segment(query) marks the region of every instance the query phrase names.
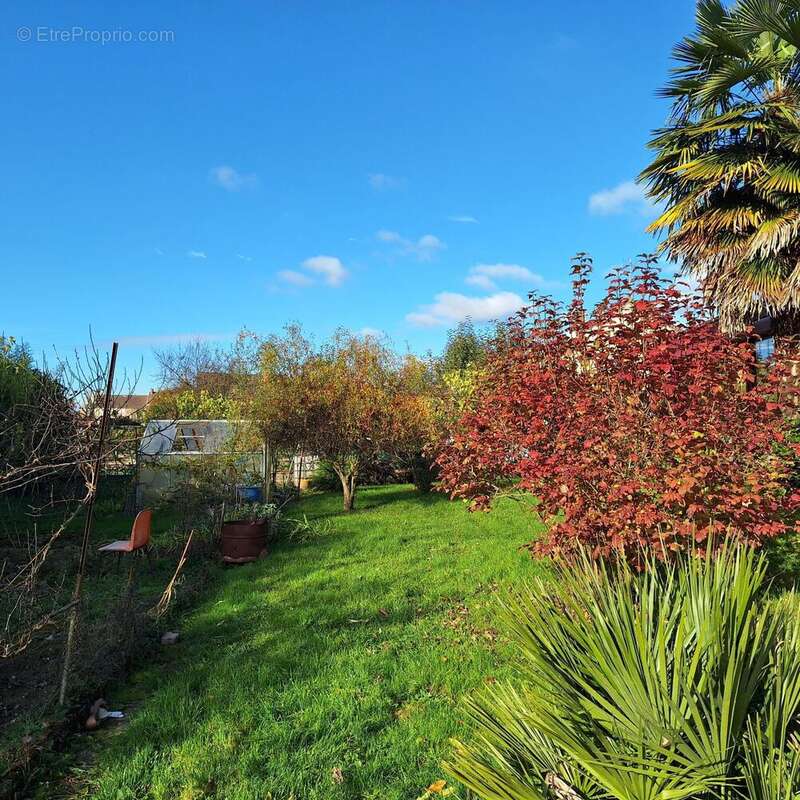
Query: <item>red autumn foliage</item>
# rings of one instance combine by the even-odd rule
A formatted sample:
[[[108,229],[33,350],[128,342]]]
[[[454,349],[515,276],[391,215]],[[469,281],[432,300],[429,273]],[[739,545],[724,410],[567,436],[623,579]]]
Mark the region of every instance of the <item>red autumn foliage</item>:
[[[791,354],[777,355],[766,368],[756,362],[752,344],[723,337],[697,297],[662,278],[650,257],[642,257],[638,265],[618,269],[611,273],[605,297],[590,315],[583,298],[591,272],[591,259],[581,254],[573,265],[573,300],[567,309],[548,298],[531,296],[531,304],[509,321],[508,337],[490,359],[479,382],[473,410],[463,416],[439,457],[441,488],[454,497],[468,498],[474,508],[486,508],[495,494],[510,488],[527,490],[539,498],[538,512],[551,523],[549,538],[533,546],[539,552],[568,555],[580,544],[598,555],[617,554],[636,561],[645,546],[660,554],[693,546],[703,550],[710,536],[718,541],[726,531],[754,545],[786,531],[800,502],[800,493],[789,488],[797,447],[787,438],[795,411],[796,382],[790,379]]]

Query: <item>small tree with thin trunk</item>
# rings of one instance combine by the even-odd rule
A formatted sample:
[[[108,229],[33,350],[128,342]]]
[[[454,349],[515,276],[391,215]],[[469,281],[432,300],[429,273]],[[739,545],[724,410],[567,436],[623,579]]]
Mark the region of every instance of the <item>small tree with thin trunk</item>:
[[[299,449],[329,462],[342,484],[344,511],[352,511],[360,473],[365,465],[379,453],[388,450],[388,438],[391,434],[392,409],[391,404],[395,358],[390,349],[373,337],[358,337],[346,331],[339,331],[327,342],[318,348],[305,337],[298,326],[290,326],[282,336],[272,336],[261,344],[260,385],[254,405],[254,417],[259,420],[266,436],[278,446]]]

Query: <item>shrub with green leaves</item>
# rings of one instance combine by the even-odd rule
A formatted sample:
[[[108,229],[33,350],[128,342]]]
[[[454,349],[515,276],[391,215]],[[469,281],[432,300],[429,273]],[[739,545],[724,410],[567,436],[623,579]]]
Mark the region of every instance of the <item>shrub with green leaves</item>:
[[[315,519],[309,520],[307,515],[303,514],[302,518],[287,519],[284,528],[284,533],[288,541],[303,544],[308,544],[323,538],[331,533],[331,525],[329,519]]]
[[[11,477],[12,470],[33,460],[37,462],[37,474],[46,474],[41,466],[55,459],[63,464],[67,459],[64,455],[64,441],[74,433],[75,410],[64,386],[52,374],[36,368],[28,347],[16,342],[14,338],[0,335],[0,476],[6,476],[4,489],[15,486],[20,482]],[[67,471],[56,467],[46,471],[49,476]]]
[[[505,628],[519,647],[519,681],[514,685],[494,685],[467,702],[475,730],[467,743],[457,742],[448,769],[485,800],[616,798],[620,800],[670,800],[747,797],[753,800],[793,799],[800,793],[798,723],[800,707],[800,619],[795,594],[776,599],[767,596],[765,557],[730,544],[714,559],[689,556],[675,563],[653,565],[639,574],[622,564],[591,563],[588,557],[558,569],[554,580],[539,581],[503,603]]]
[[[244,522],[258,523],[266,521],[270,521],[277,523],[280,518],[280,510],[275,504],[258,502],[257,503],[245,502],[240,502],[225,507],[225,522]]]

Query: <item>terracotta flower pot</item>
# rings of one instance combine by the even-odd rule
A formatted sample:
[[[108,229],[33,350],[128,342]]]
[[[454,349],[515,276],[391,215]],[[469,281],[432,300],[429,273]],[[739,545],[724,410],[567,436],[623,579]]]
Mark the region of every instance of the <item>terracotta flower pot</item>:
[[[221,548],[223,561],[227,563],[238,564],[251,562],[266,555],[267,521],[251,522],[243,520],[223,523]]]

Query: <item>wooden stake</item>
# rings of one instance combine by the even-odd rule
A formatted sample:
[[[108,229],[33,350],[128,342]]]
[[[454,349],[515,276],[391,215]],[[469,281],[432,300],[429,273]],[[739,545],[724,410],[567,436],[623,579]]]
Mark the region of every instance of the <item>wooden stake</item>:
[[[272,466],[271,448],[269,440],[265,440],[263,452],[264,454],[264,502],[268,504],[271,498]]]

